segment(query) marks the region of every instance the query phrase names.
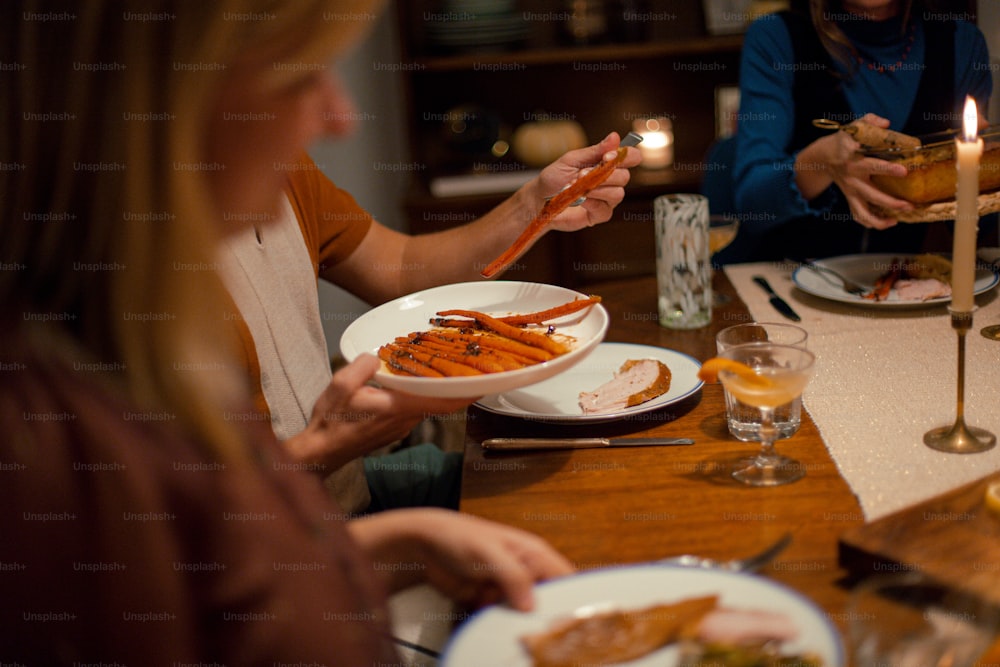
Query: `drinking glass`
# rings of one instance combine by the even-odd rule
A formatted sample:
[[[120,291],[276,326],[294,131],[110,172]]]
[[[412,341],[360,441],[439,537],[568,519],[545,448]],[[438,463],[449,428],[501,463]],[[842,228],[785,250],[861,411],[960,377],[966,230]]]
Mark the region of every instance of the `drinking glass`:
[[[713,256],[731,244],[736,237],[739,227],[739,219],[734,216],[720,214],[710,215],[709,222],[709,252]],[[713,307],[724,305],[731,301],[731,296],[713,291],[712,296]],[[715,266],[713,262],[713,272]]]
[[[808,334],[803,328],[791,324],[772,322],[750,322],[732,326],[718,332],[716,336],[716,345],[718,354],[735,345],[759,341],[765,341],[792,346],[807,347]],[[752,406],[746,405],[737,400],[730,392],[724,389],[726,408],[727,427],[732,435],[740,441],[760,441],[760,412]],[[797,397],[787,404],[775,409],[773,417],[778,439],[788,438],[798,430],[801,420],[801,397]]]
[[[997,610],[985,601],[959,591],[946,588],[919,572],[912,572],[876,577],[861,584],[852,593],[848,609],[848,640],[854,665],[891,665],[895,667],[970,667],[992,642],[998,623]]]
[[[750,370],[745,372],[724,368],[719,371],[719,379],[725,388],[738,400],[759,410],[761,418],[760,431],[761,450],[757,455],[739,463],[731,475],[740,482],[753,486],[775,486],[793,482],[805,476],[804,466],[798,461],[776,453],[774,445],[777,438],[774,416],[775,409],[800,397],[811,376],[815,359],[814,355],[804,348],[767,342],[753,342],[730,347],[718,355],[722,358],[737,362]]]
[[[692,329],[710,324],[712,297],[708,223],[709,219],[708,200],[703,195],[679,193],[660,196],[654,200],[654,212],[659,321],[662,326],[673,329]]]

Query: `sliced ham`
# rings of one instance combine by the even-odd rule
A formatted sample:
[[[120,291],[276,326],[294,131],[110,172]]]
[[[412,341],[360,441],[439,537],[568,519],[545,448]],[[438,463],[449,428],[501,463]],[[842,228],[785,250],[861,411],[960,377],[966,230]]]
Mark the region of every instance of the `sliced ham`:
[[[933,298],[946,297],[951,295],[951,286],[931,277],[926,279],[900,279],[895,284],[896,295],[899,300],[908,301],[925,301]]]
[[[626,360],[611,380],[592,391],[579,393],[579,404],[584,414],[606,413],[620,410],[640,404],[666,393],[670,389],[671,373],[667,366],[655,359]]]
[[[701,642],[737,645],[758,644],[770,641],[778,641],[782,642],[794,640],[799,633],[792,620],[783,613],[760,610],[748,610],[719,607],[703,617],[697,628],[697,637]]]

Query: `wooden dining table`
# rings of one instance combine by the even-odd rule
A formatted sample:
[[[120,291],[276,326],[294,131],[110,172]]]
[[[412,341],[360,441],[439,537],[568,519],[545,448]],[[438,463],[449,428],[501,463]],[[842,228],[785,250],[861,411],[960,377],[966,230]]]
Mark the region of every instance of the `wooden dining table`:
[[[791,587],[813,601],[843,633],[847,629],[849,586],[847,573],[838,566],[838,535],[865,520],[857,499],[839,473],[813,421],[803,409],[800,430],[777,447],[805,464],[806,476],[795,484],[766,488],[745,487],[729,477],[732,461],[754,453],[760,444],[739,441],[728,433],[721,384],[707,384],[689,398],[655,411],[603,423],[544,423],[491,413],[475,406],[468,411],[460,510],[534,532],[549,541],[581,570],[652,561],[679,554],[695,554],[718,559],[738,558],[755,553],[790,531],[792,543],[759,574]],[[660,326],[657,315],[657,289],[654,275],[593,284],[585,290],[600,297],[611,318],[605,341],[656,346],[687,354],[700,362],[715,355],[715,334],[724,327],[753,320],[724,272],[715,271],[713,289],[726,303],[714,307],[711,323],[703,328],[677,331]],[[484,451],[481,444],[485,438],[512,436],[674,436],[694,438],[694,446],[659,446],[496,453]]]

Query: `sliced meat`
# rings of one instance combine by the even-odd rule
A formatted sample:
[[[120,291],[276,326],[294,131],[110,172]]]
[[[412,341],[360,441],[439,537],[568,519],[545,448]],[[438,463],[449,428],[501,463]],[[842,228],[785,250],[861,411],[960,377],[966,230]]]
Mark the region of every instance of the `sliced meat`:
[[[776,640],[781,642],[794,640],[798,635],[798,631],[794,623],[786,614],[761,610],[749,610],[726,608],[717,608],[702,618],[697,630],[697,638],[703,642],[739,645],[763,643]]]
[[[611,412],[638,405],[666,393],[670,389],[671,373],[666,365],[655,359],[626,360],[612,380],[589,392],[581,392],[579,396],[579,404],[584,414],[590,414]]]
[[[658,605],[639,610],[607,612],[581,618],[566,619],[556,623],[547,631],[520,637],[522,643],[531,656],[534,667],[577,667],[581,665],[600,665],[620,663],[638,658],[675,641],[691,632],[705,614],[716,607],[717,595],[693,598],[670,604]]]
[[[946,297],[951,295],[951,286],[931,277],[926,279],[900,279],[895,284],[896,295],[899,300],[908,301],[925,301],[933,298]]]

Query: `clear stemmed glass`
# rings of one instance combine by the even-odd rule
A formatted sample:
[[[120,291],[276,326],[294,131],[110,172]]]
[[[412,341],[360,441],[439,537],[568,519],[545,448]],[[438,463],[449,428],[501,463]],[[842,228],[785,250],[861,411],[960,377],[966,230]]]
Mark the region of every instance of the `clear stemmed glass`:
[[[947,587],[918,572],[879,576],[864,582],[853,590],[848,608],[849,616],[848,638],[854,665],[891,665],[901,667],[970,667],[993,641],[998,625],[998,610],[985,599]]]
[[[716,334],[716,348],[718,354],[733,346],[754,342],[770,342],[785,345],[807,348],[808,333],[801,327],[789,323],[767,322],[747,322],[727,327]],[[760,441],[760,413],[755,407],[745,405],[736,400],[729,391],[723,391],[726,404],[726,418],[728,429],[733,436],[742,441]],[[796,432],[800,425],[801,399],[797,398],[790,403],[775,409],[772,414],[778,432],[777,439],[788,438]]]
[[[739,219],[734,216],[726,215],[711,215],[709,221],[709,252],[713,256],[733,242],[739,229]],[[713,290],[712,297],[714,305],[722,305],[727,303],[732,299],[728,296],[720,294]]]
[[[774,420],[775,409],[800,397],[812,373],[815,356],[804,348],[767,342],[753,342],[732,347],[720,352],[720,357],[737,362],[752,369],[753,373],[739,372],[729,369],[719,370],[719,378],[725,389],[740,401],[761,411],[760,435],[761,449],[757,455],[738,464],[731,475],[740,482],[754,486],[775,486],[793,482],[804,476],[805,470],[800,462],[776,453],[774,445],[778,435]]]

